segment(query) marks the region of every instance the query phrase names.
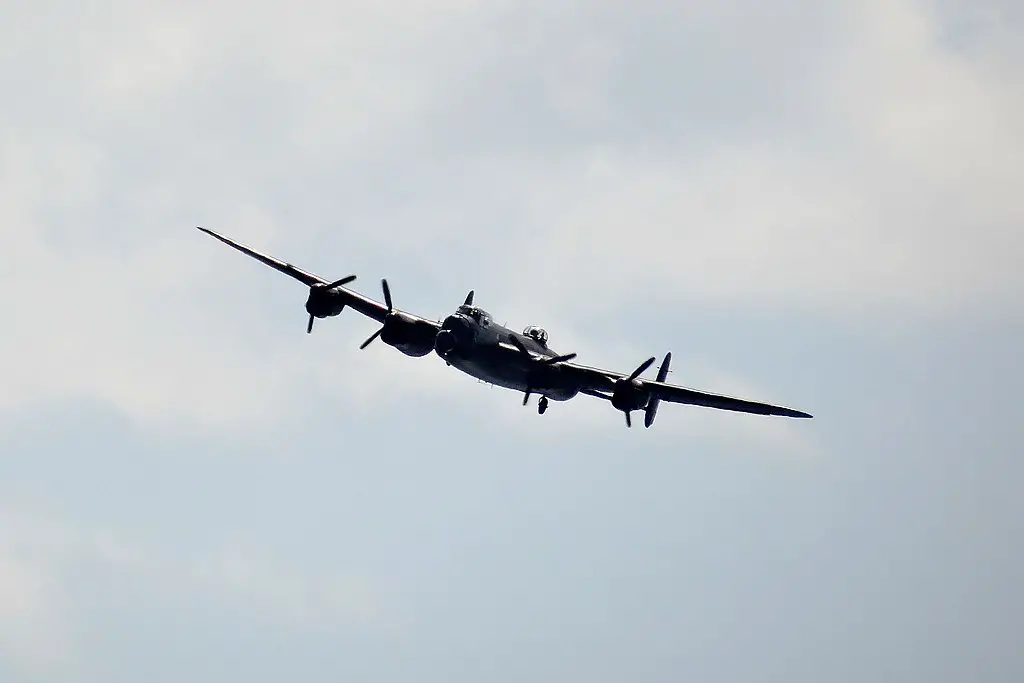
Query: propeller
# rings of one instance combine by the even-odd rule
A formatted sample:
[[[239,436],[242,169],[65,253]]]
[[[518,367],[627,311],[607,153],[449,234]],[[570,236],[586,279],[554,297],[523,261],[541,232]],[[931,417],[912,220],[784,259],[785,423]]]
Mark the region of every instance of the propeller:
[[[473,304],[474,296],[474,290],[470,290],[466,297],[464,301],[464,306],[470,306]]]
[[[310,307],[310,303],[319,293],[329,291],[339,286],[342,286],[356,279],[356,275],[350,275],[325,285],[317,283],[310,287],[310,296],[307,302],[307,311]],[[310,312],[307,325],[307,334],[311,334],[315,318],[314,314]]]
[[[619,380],[617,383],[621,386],[634,383],[638,376],[649,368],[655,361],[657,357],[650,357],[633,371],[627,378]],[[627,427],[631,427],[631,410],[623,410]]]
[[[390,289],[386,279],[382,279],[381,283],[387,309],[387,315],[390,315],[394,309],[393,308],[392,299]],[[364,349],[379,336],[380,336],[384,329],[383,325],[378,330],[361,344],[359,348]]]

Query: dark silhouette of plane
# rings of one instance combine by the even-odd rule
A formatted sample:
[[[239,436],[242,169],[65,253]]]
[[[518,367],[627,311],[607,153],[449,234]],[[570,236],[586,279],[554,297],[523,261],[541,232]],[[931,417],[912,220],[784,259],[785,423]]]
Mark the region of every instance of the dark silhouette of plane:
[[[627,374],[572,363],[575,353],[561,355],[549,348],[547,331],[532,325],[520,333],[495,323],[491,315],[473,304],[474,292],[470,290],[462,305],[442,322],[423,318],[394,307],[387,280],[381,280],[385,303],[378,302],[343,286],[356,279],[355,275],[328,281],[199,226],[204,232],[306,285],[310,289],[305,305],[308,314],[307,333],[311,333],[315,319],[336,316],[348,307],[381,323],[381,327],[359,346],[363,349],[377,338],[409,356],[420,357],[434,352],[448,364],[480,380],[524,393],[523,406],[527,404],[532,393],[539,395],[538,412],[542,414],[547,410],[549,400],[566,401],[581,393],[608,400],[615,409],[624,412],[627,427],[632,425],[631,412],[643,409],[645,427],[651,427],[661,401],[702,406],[740,412],[810,419],[810,414],[788,408],[703,392],[666,383],[672,353],[665,354],[655,381],[639,377],[657,360],[653,356]]]

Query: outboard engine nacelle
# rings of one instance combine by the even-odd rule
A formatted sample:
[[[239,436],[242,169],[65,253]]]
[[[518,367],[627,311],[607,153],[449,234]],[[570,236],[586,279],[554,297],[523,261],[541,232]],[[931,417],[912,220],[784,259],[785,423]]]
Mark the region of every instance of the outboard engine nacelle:
[[[305,308],[309,316],[307,326],[307,334],[312,332],[314,318],[323,318],[337,316],[343,311],[345,305],[343,297],[339,296],[336,288],[344,285],[356,279],[355,275],[351,275],[328,284],[316,283],[310,286]]]
[[[616,381],[611,399],[612,406],[624,413],[627,427],[631,427],[631,411],[645,408],[651,393],[644,387],[643,383],[637,380],[638,376],[644,372],[656,359],[651,357],[637,368],[629,376]]]

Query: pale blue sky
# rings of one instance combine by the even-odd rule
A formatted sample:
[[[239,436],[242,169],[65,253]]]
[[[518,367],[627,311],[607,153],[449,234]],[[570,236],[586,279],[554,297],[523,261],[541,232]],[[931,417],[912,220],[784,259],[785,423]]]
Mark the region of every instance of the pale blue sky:
[[[1021,13],[1008,3],[911,2],[500,2],[395,0],[375,3],[99,3],[34,2],[0,8],[0,236],[0,319],[0,681],[24,682],[209,681],[534,681],[1019,681],[1024,674],[1022,578],[1021,362],[1024,103]],[[433,357],[410,359],[380,343],[357,350],[377,324],[348,312],[305,333],[304,288],[194,230],[199,223],[331,278],[357,273],[356,288],[375,297],[385,275],[401,308],[442,317],[475,288],[478,303],[512,326],[545,325],[557,350],[579,352],[581,362],[623,370],[671,349],[676,383],[794,406],[816,416],[801,422],[664,404],[654,428],[626,430],[620,413],[584,396],[539,415],[516,394],[474,383]]]

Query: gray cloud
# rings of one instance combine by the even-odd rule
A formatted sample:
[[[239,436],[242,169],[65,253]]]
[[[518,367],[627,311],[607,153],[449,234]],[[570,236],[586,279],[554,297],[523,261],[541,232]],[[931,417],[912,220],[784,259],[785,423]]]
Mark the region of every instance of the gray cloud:
[[[767,306],[868,322],[915,314],[948,315],[964,307],[1012,305],[1020,282],[1013,259],[1023,209],[1014,187],[1022,94],[1005,52],[948,50],[942,17],[914,4],[871,3],[825,9],[815,3],[789,2],[770,11],[735,2],[711,9],[696,5],[512,6],[454,2],[429,6],[315,4],[297,15],[273,5],[248,8],[242,22],[234,4],[117,7],[108,14],[61,12],[43,39],[30,41],[42,9],[24,13],[7,48],[5,78],[22,86],[5,118],[4,239],[13,258],[2,274],[4,287],[27,292],[4,311],[17,332],[3,341],[11,378],[7,399],[98,393],[138,414],[267,415],[279,408],[276,397],[298,394],[299,353],[268,349],[270,324],[254,327],[276,301],[297,310],[302,294],[186,231],[194,223],[209,225],[324,273],[362,273],[361,287],[376,294],[375,275],[397,276],[402,305],[440,317],[471,286],[496,308],[564,321],[564,335],[624,304]],[[280,383],[263,395],[246,376],[256,367]],[[230,359],[211,348],[199,329],[217,333],[235,351]],[[240,323],[234,337],[215,318],[232,309]],[[211,373],[220,374],[222,391],[197,390]],[[29,367],[16,359],[44,350],[48,361]],[[497,270],[482,254],[502,254],[506,265]],[[181,359],[163,379],[160,359]],[[162,338],[141,340],[143,327]]]
[[[138,538],[104,525],[68,519],[41,504],[21,499],[0,511],[3,541],[0,545],[0,596],[4,597],[0,617],[0,661],[11,661],[21,674],[61,680],[81,680],[81,674],[96,664],[87,651],[87,644],[96,636],[89,629],[90,619],[110,619],[97,614],[97,609],[131,615],[135,610],[125,601],[133,596],[142,597],[145,609],[158,613],[181,601],[198,605],[206,602],[237,615],[276,624],[280,628],[310,633],[363,634],[387,640],[403,636],[402,616],[380,596],[378,587],[367,577],[345,572],[311,572],[236,540],[210,549],[185,548]]]

